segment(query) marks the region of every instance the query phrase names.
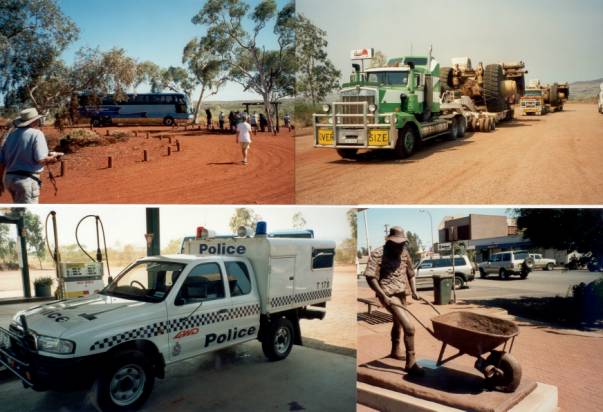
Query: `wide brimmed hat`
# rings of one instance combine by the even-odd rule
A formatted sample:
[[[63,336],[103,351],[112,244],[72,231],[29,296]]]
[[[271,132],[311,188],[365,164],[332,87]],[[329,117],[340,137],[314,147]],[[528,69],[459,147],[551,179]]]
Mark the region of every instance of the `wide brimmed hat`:
[[[15,119],[14,123],[16,127],[24,127],[29,125],[35,121],[45,116],[39,114],[36,108],[29,108],[21,111],[19,117]]]
[[[407,241],[407,240],[404,229],[398,226],[393,226],[395,227],[390,228],[389,235],[384,239],[387,241],[391,241],[397,243],[402,243]]]

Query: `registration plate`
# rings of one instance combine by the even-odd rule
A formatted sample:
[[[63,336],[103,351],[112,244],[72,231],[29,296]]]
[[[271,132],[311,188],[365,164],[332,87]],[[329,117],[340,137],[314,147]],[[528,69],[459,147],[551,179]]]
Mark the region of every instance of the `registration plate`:
[[[334,143],[334,134],[333,129],[322,128],[318,128],[318,144],[321,145],[333,145]]]
[[[368,141],[368,146],[387,146],[389,143],[389,130],[369,130]]]

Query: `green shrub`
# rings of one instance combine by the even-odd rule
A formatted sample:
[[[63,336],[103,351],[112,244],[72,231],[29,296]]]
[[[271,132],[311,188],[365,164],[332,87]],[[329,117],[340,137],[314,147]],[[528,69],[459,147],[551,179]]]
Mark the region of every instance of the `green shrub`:
[[[295,102],[294,117],[294,122],[297,127],[310,127],[313,123],[312,114],[322,112],[322,104],[313,104],[307,101],[299,100]]]

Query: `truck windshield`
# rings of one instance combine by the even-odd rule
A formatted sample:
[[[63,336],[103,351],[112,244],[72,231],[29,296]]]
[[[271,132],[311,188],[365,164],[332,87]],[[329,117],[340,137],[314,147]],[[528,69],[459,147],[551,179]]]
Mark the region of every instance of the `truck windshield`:
[[[528,252],[524,251],[516,251],[518,252],[514,252],[514,256],[516,260],[523,260],[527,258],[528,258]]]
[[[180,275],[185,267],[184,264],[172,262],[150,262],[139,262],[128,268],[111,283],[100,292],[101,294],[135,300],[151,302],[160,302],[165,298]]]
[[[403,86],[407,85],[409,72],[407,71],[391,72],[372,72],[368,74],[368,83],[377,83],[385,85],[394,85]]]
[[[540,90],[526,90],[525,92],[525,96],[540,96],[542,95],[542,91]]]

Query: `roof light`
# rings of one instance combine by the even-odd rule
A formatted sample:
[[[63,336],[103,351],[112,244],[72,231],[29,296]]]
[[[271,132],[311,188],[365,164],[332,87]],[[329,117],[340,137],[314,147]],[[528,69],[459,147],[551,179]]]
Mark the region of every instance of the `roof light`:
[[[196,232],[196,239],[199,240],[207,239],[209,235],[209,231],[205,228],[201,226],[198,226]]]
[[[256,225],[255,236],[266,236],[267,234],[267,223],[264,221],[258,221]]]

